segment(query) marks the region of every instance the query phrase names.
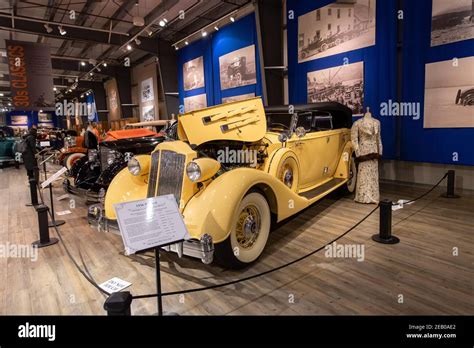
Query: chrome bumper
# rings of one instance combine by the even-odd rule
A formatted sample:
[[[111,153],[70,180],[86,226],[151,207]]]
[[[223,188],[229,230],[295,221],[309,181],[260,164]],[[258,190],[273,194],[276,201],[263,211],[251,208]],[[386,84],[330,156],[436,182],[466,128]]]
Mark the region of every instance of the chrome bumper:
[[[212,238],[208,233],[201,236],[200,240],[192,239],[162,247],[165,251],[177,253],[180,258],[184,255],[200,259],[205,264],[209,264],[213,262],[214,252],[214,244]],[[106,218],[104,212],[103,204],[94,204],[88,207],[88,214],[87,216],[89,225],[101,232],[108,232],[120,235],[120,231],[116,220],[111,220]]]
[[[76,187],[70,183],[69,179],[65,178],[63,182],[63,188],[66,193],[70,193],[79,196],[84,197],[87,201],[92,202],[99,202],[101,198],[105,195],[105,193],[97,192],[92,191],[81,188]]]

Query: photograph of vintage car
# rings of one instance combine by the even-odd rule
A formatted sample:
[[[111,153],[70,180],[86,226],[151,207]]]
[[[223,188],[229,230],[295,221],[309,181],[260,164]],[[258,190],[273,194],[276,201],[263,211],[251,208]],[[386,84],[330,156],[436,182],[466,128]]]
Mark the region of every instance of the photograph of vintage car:
[[[376,0],[354,0],[352,1],[339,1],[320,8],[298,17],[298,61],[299,63],[336,54],[374,45],[375,44],[376,8]]]
[[[220,84],[222,90],[248,85],[255,84],[256,82],[255,45],[251,45],[228,53],[219,57]]]
[[[262,253],[266,245],[272,222],[279,222],[297,213],[336,189],[343,187],[350,192],[355,190],[356,170],[350,138],[350,131],[352,114],[350,109],[340,104],[331,102],[295,106],[291,113],[288,106],[263,108],[261,97],[215,106],[182,115],[178,120],[178,140],[160,143],[150,155],[138,155],[130,160],[127,167],[115,176],[108,188],[103,206],[99,204],[89,207],[89,221],[108,230],[118,228],[113,204],[169,194],[173,194],[178,203],[191,238],[182,244],[172,245],[169,250],[201,259],[205,263],[211,263],[215,259],[225,267],[240,268],[253,263]]]
[[[474,57],[457,58],[455,65],[451,59],[443,61],[431,63],[425,65],[425,82],[424,105],[424,128],[470,128],[474,127],[474,113],[471,106],[474,100],[474,73],[465,73],[474,71]]]
[[[0,168],[6,165],[10,164],[14,164],[18,169],[21,162],[21,156],[17,156],[16,146],[20,141],[20,137],[15,137],[13,128],[6,126],[0,126]]]
[[[77,160],[72,167],[67,173],[67,177],[63,180],[63,186],[66,192],[82,195],[91,201],[99,199],[103,194],[100,190],[106,190],[110,183],[117,173],[127,166],[128,161],[135,155],[144,154],[150,154],[159,143],[168,139],[176,139],[177,122],[173,120],[158,120],[156,121],[144,122],[128,124],[124,130],[109,131],[104,140],[99,143],[97,149],[89,149],[87,155]]]

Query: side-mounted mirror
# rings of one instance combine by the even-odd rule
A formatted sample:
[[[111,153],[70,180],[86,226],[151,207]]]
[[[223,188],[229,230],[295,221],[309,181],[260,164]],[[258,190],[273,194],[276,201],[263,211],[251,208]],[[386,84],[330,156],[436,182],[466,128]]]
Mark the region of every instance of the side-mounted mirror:
[[[305,128],[300,126],[296,128],[295,133],[299,139],[300,138],[301,138],[305,136],[306,134],[306,130]]]
[[[286,142],[287,142],[288,138],[288,135],[287,134],[283,132],[284,133],[281,133],[279,134],[278,139],[282,144]]]

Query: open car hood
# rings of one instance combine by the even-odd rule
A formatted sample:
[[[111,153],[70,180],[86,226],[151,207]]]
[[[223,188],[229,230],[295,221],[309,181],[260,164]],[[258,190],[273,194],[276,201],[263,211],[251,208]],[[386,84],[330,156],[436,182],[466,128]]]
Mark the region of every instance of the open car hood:
[[[188,141],[190,145],[199,145],[206,142],[218,140],[228,140],[248,142],[254,142],[264,138],[266,131],[266,121],[264,108],[260,97],[223,104],[187,113],[179,117],[178,122],[178,136],[180,140]]]

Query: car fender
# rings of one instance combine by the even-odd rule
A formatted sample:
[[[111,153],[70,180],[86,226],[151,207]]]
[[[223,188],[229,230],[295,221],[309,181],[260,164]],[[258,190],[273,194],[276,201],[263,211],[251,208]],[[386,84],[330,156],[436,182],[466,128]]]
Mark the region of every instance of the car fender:
[[[348,179],[350,175],[350,161],[352,154],[353,156],[354,150],[353,145],[351,141],[348,141],[345,145],[341,154],[339,162],[334,175],[334,178],[337,178]]]
[[[143,199],[147,198],[148,178],[149,170],[143,171],[139,176],[135,176],[130,173],[127,167],[120,171],[112,180],[106,192],[104,206],[106,219],[115,220],[116,216],[114,208],[114,204]],[[144,168],[149,168],[149,164],[151,157],[150,155],[138,155],[139,160],[144,163],[148,163]]]
[[[292,157],[294,158],[296,162],[298,167],[298,172],[300,168],[300,164],[298,158],[298,157],[294,151],[289,148],[283,147],[281,147],[274,151],[269,157],[265,164],[265,168],[264,171],[275,177],[277,176],[277,172],[278,166],[282,159],[288,157],[286,156]]]
[[[185,223],[191,238],[199,238],[206,233],[211,235],[215,244],[224,241],[229,235],[236,212],[236,208],[246,193],[253,189],[260,189],[265,196],[272,212],[276,215],[278,222],[309,206],[309,200],[296,194],[276,178],[263,171],[251,168],[238,168],[222,174],[194,195],[184,208],[183,215]]]

